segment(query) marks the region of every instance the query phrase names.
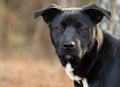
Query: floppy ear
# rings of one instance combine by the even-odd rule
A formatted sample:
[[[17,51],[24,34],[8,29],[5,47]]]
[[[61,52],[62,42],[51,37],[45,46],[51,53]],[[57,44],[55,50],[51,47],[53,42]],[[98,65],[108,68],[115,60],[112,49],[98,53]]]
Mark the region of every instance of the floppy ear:
[[[60,12],[61,12],[61,7],[55,4],[52,4],[47,7],[47,8],[39,10],[34,13],[34,18],[39,18],[37,17],[42,16],[44,20],[44,21],[48,23],[48,22],[52,21],[53,18]]]
[[[111,17],[111,12],[106,10],[102,8],[97,6],[96,4],[93,4],[89,6],[83,8],[83,11],[90,16],[90,17],[93,21],[94,22],[97,24],[98,23],[102,20],[104,16],[108,18],[109,20],[113,19]]]

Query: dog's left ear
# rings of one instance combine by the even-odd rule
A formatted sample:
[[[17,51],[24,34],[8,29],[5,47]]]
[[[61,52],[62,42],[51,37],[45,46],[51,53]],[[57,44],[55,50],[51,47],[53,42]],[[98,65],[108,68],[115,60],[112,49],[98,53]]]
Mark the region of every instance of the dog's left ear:
[[[93,21],[94,22],[97,24],[98,23],[102,20],[104,16],[108,18],[109,20],[113,19],[111,17],[111,12],[106,10],[102,8],[97,6],[96,4],[93,4],[89,6],[83,8],[83,11],[90,16],[90,17]]]
[[[52,4],[50,5],[46,8],[39,10],[34,13],[34,18],[39,18],[37,17],[42,16],[45,22],[48,23],[51,21],[52,21],[53,18],[60,12],[61,12],[61,6],[59,6],[55,4]]]

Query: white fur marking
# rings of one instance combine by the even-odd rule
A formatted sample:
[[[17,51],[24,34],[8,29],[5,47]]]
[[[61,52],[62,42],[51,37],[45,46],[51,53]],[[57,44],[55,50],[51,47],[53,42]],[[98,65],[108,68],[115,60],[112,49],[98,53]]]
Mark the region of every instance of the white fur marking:
[[[74,70],[71,65],[70,63],[67,63],[65,67],[66,74],[70,77],[71,80],[76,81],[77,81],[79,84],[81,79],[83,86],[84,87],[89,87],[87,81],[87,79],[85,78],[80,78],[80,77],[76,75],[76,77],[73,73],[73,69]]]
[[[83,79],[81,78],[76,75],[76,77],[73,73],[73,69],[74,70],[69,62],[68,64],[67,62],[65,69],[66,73],[70,78],[70,79],[74,81],[77,81],[80,82],[78,81]]]
[[[82,81],[83,87],[89,87],[87,81],[88,80],[84,78]]]

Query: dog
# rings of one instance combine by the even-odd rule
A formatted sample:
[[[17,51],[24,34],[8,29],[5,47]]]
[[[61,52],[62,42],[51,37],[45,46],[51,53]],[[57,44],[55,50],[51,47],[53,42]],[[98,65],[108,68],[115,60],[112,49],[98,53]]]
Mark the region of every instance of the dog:
[[[42,16],[44,20],[48,25],[50,30],[50,34],[51,40],[55,48],[57,54],[61,63],[65,70],[67,74],[73,82],[75,87],[120,87],[120,40],[115,38],[110,34],[103,30],[98,27],[98,25],[105,16],[109,20],[113,19],[111,17],[111,12],[100,7],[95,4],[93,4],[86,6],[80,8],[80,7],[65,8],[61,6],[55,4],[51,4],[46,8],[39,10],[35,11],[34,18],[39,18],[37,17]]]

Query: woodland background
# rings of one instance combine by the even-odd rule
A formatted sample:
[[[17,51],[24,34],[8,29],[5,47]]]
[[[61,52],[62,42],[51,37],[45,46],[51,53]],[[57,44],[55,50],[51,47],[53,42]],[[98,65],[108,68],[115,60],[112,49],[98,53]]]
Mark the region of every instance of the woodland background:
[[[0,87],[64,87],[73,87],[72,81],[69,80],[61,66],[57,57],[55,54],[55,51],[50,41],[49,32],[49,30],[47,25],[40,16],[38,19],[34,19],[33,15],[36,10],[43,8],[47,6],[51,3],[55,3],[59,5],[61,5],[65,7],[77,6],[77,7],[95,3],[106,9],[112,11],[112,21],[108,21],[105,17],[102,23],[100,23],[100,27],[105,30],[106,30],[118,38],[120,38],[120,27],[119,29],[120,23],[120,1],[118,0],[0,0]]]

